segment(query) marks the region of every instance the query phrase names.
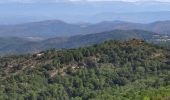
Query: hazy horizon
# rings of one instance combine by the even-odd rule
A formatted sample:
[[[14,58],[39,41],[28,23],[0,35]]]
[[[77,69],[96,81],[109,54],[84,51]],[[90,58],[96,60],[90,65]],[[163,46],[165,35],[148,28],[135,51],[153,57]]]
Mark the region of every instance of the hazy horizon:
[[[30,22],[48,20],[60,20],[71,23],[88,22],[94,23],[102,21],[112,21],[117,20],[135,22],[144,23],[148,23],[156,21],[169,20],[170,20],[170,4],[168,0],[157,0],[153,1],[147,0],[66,0],[62,1],[56,0],[7,0],[1,0],[0,3],[0,24],[14,24]]]

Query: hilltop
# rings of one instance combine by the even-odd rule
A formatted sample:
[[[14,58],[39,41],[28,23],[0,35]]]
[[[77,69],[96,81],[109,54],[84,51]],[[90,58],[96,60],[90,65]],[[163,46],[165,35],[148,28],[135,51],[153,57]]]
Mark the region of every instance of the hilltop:
[[[127,99],[134,100],[152,99],[155,100],[168,100],[170,93],[170,59],[170,51],[164,49],[154,45],[148,43],[142,40],[133,39],[128,41],[107,41],[100,44],[91,46],[74,49],[70,49],[56,50],[54,49],[30,55],[13,56],[5,57],[0,58],[0,92],[1,94],[0,99],[16,100],[20,99],[43,100],[48,99],[71,100],[101,100],[105,99],[110,100],[118,99],[123,100]]]
[[[94,44],[98,44],[103,42],[107,40],[123,40],[121,41],[132,39],[141,39],[145,40],[149,42],[156,42],[154,41],[160,42],[162,41],[156,41],[158,40],[157,39],[161,40],[164,38],[160,38],[164,35],[159,35],[156,33],[147,31],[139,30],[111,30],[113,31],[109,31],[98,33],[82,35],[78,35],[67,37],[58,37],[36,40],[32,41],[32,38],[31,40],[27,38],[1,38],[0,44],[4,44],[2,45],[0,45],[0,55],[15,54],[20,54],[33,53],[41,51],[46,50],[53,48],[59,49],[66,48],[76,48],[80,47],[89,46]],[[155,39],[155,35],[157,36]]]
[[[77,24],[73,23],[69,23],[59,20],[44,20],[46,21],[33,22],[20,24],[8,25],[0,25],[0,37],[49,37],[47,38],[54,37],[65,37],[79,35],[84,35],[89,34],[100,33],[108,31],[117,30],[141,30],[153,32],[160,34],[170,34],[170,28],[169,30],[170,25],[170,21],[169,20],[165,21],[159,21],[151,23],[146,24],[129,22],[121,21],[104,21],[97,23],[94,24],[90,23],[79,23]]]

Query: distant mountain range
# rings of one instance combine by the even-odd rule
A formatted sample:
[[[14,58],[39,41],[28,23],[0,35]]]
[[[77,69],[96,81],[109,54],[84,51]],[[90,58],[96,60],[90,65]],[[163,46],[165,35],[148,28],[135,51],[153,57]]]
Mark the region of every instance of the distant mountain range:
[[[140,23],[149,23],[153,22],[158,21],[170,20],[169,17],[170,19],[170,11],[158,11],[154,12],[127,12],[119,13],[109,12],[99,13],[91,17],[90,19],[93,19],[93,22],[99,22],[105,20],[107,21],[118,20],[133,22]]]
[[[2,38],[0,42],[0,53],[1,55],[12,54],[18,54],[33,53],[52,48],[56,48],[60,49],[65,48],[75,48],[80,47],[87,46],[100,43],[105,41],[108,40],[122,40],[137,39],[141,39],[152,42],[156,41],[156,40],[155,36],[159,36],[158,34],[151,32],[139,30],[115,30],[111,31],[105,32],[100,33],[83,35],[79,35],[68,37],[61,37],[51,38],[43,40],[43,39],[38,41],[27,39],[29,38],[18,38],[14,37],[8,38]]]
[[[32,22],[51,19],[57,19],[62,20],[68,22],[76,23],[77,22],[92,22],[94,23],[99,22],[105,20],[119,20],[135,22],[140,23],[148,23],[156,21],[169,20],[170,20],[170,13],[169,15],[170,7],[170,3],[168,2],[164,2],[162,1],[158,2],[154,0],[149,0],[145,1],[137,0],[139,2],[126,2],[126,0],[115,0],[105,0],[103,1],[93,0],[93,2],[89,2],[89,0],[56,0],[44,0],[47,1],[41,0],[35,0],[31,2],[28,2],[31,0],[1,0],[0,3],[0,23],[3,24],[15,24],[28,22]]]
[[[81,35],[95,33],[99,33],[107,31],[116,30],[114,29],[129,30],[137,29],[140,30],[144,30],[153,32],[161,34],[170,34],[170,21],[162,21],[146,24],[135,23],[119,21],[105,21],[95,24],[86,23],[72,24],[68,23],[58,20],[48,20],[46,21],[36,22],[28,23],[13,25],[0,25],[0,37],[41,37],[64,37],[68,36]]]

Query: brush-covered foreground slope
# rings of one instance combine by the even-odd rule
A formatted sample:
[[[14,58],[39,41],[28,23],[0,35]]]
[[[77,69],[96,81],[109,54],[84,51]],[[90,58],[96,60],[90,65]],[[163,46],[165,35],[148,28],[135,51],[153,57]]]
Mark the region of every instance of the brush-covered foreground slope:
[[[58,51],[56,50],[49,50],[38,54],[30,55],[16,56],[12,56],[0,58],[0,99],[3,100],[70,100],[170,100],[170,51],[161,48],[157,46],[152,45],[140,40],[130,40],[122,42],[114,41],[108,41],[101,44],[88,47],[81,48],[75,49],[66,49]]]

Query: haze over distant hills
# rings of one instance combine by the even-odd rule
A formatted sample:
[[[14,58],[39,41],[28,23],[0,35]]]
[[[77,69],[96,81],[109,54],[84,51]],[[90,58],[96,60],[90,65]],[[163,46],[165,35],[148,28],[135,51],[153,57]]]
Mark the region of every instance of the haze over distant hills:
[[[62,37],[78,35],[82,35],[86,34],[97,33],[114,30],[116,29],[127,30],[136,29],[149,31],[161,34],[170,34],[170,21],[162,21],[146,24],[135,23],[119,21],[105,21],[95,24],[86,23],[74,24],[67,23],[63,21],[57,20],[46,20],[48,21],[35,22],[22,24],[12,25],[0,25],[0,37],[47,37],[45,38],[54,37]]]
[[[153,42],[157,40],[154,37],[154,35],[158,35],[158,34],[151,32],[139,30],[112,30],[114,31],[110,31],[99,33],[83,35],[79,35],[68,37],[58,37],[46,39],[45,40],[33,41],[27,38],[19,38],[15,37],[7,38],[1,38],[0,44],[4,44],[2,45],[0,45],[0,55],[13,54],[18,54],[33,53],[38,52],[43,50],[47,50],[53,48],[61,49],[64,48],[75,48],[79,47],[88,46],[95,44],[101,43],[107,40],[123,40],[136,39],[140,39],[145,40],[149,42]]]
[[[99,22],[103,20],[111,21],[114,20],[119,20],[132,22],[141,23],[150,23],[156,21],[161,21],[170,20],[169,17],[170,19],[170,11],[162,11],[150,12],[144,11],[146,12],[133,12],[117,13],[111,12],[99,13],[91,17],[90,19],[93,19],[93,22]]]
[[[135,38],[150,40],[154,33],[170,35],[170,2],[146,1],[131,2],[113,1],[95,1],[83,0],[74,1],[66,0],[62,1],[46,0],[39,0],[31,1],[33,0],[19,1],[18,0],[14,1],[9,0],[7,1],[0,1],[0,33],[1,41],[0,52],[4,53],[4,51],[8,53],[19,52],[25,53],[26,52],[42,50],[54,47],[55,48],[65,48],[78,47],[82,45],[87,45],[100,42],[109,39],[123,39],[130,37],[130,39]],[[145,38],[137,35],[128,30],[144,30],[139,32],[144,32],[149,31]],[[113,31],[114,30],[123,30],[119,34],[115,34],[109,38],[109,36],[104,33],[107,32]],[[106,38],[101,38],[106,35]],[[103,33],[102,35],[96,33]],[[99,39],[95,39],[96,36]],[[87,41],[84,39],[90,39]],[[80,44],[75,44],[78,42]],[[59,20],[52,20],[57,19]]]
[[[36,0],[29,2],[31,0],[21,0],[12,0],[12,2],[6,2],[11,0],[5,0],[4,2],[0,1],[0,24],[15,24],[29,22],[39,21],[43,20],[56,19],[62,20],[68,22],[74,23],[81,22],[92,22],[94,23],[99,22],[105,20],[119,20],[143,23],[146,23],[155,21],[170,20],[170,13],[169,15],[170,7],[170,3],[168,2],[164,2],[161,0],[163,2],[149,1],[128,2],[116,1],[96,1],[90,2],[86,0],[80,1],[75,0],[77,1],[60,0],[56,2],[55,0],[43,0],[39,1]]]

